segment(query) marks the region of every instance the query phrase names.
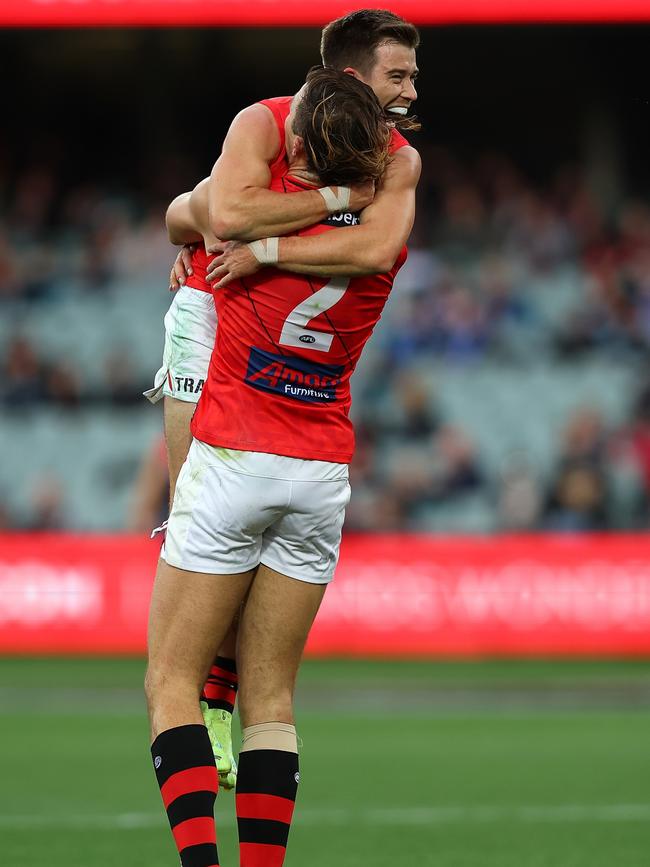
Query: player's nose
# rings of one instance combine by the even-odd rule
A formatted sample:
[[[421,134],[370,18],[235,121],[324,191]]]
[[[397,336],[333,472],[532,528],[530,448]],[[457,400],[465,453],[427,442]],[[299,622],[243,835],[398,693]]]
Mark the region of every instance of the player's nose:
[[[412,80],[408,79],[403,91],[402,96],[412,102],[417,100],[417,93],[414,82]]]

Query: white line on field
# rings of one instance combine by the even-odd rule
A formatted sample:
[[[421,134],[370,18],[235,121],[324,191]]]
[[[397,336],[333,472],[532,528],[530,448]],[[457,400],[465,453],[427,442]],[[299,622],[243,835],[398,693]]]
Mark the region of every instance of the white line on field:
[[[596,821],[619,822],[650,821],[650,803],[631,804],[590,805],[586,804],[501,806],[488,805],[435,807],[418,806],[397,808],[341,809],[306,809],[296,811],[296,825],[330,825],[341,826],[362,824],[367,825],[422,826],[440,824],[465,823],[473,824],[502,822],[541,823],[575,823]],[[131,813],[92,815],[38,815],[14,815],[0,814],[0,828],[33,830],[61,828],[75,830],[118,830],[142,829],[167,825],[162,808],[160,813]],[[218,815],[218,824],[234,824],[234,815]]]

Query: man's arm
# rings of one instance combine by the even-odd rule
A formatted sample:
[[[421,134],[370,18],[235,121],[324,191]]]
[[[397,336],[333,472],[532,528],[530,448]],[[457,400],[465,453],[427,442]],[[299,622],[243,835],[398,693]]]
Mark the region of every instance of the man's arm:
[[[202,242],[204,238],[201,224],[197,220],[197,208],[192,206],[192,198],[203,186],[204,196],[207,202],[207,189],[208,179],[203,179],[193,192],[186,192],[176,197],[169,206],[166,213],[166,225],[170,242],[175,245],[183,245],[198,242]]]
[[[307,237],[279,238],[277,267],[295,272],[328,275],[358,275],[388,272],[393,266],[412,229],[415,215],[415,193],[421,170],[421,161],[416,149],[404,147],[395,154],[374,200],[363,212],[358,226],[347,227]]]
[[[267,107],[256,103],[240,112],[234,120],[224,141],[222,152],[212,171],[209,188],[209,226],[215,236],[224,240],[253,240],[290,233],[318,222],[328,216],[330,212],[323,196],[316,189],[289,194],[269,190],[271,179],[270,166],[277,156],[280,148],[280,139],[273,115]],[[370,184],[352,188],[350,201],[355,210],[363,208],[372,200],[373,186]]]
[[[415,192],[421,169],[420,157],[413,148],[404,147],[395,154],[372,204],[362,212],[360,225],[337,229],[307,237],[278,238],[276,267],[297,273],[321,276],[351,276],[388,272],[396,260],[412,229],[415,211]],[[253,273],[261,267],[248,245],[231,246],[215,258],[208,271],[208,280],[215,281],[218,289],[232,280]]]
[[[207,227],[208,193],[209,178],[205,178],[190,192],[183,193],[172,201],[166,212],[166,222],[170,243],[183,246],[170,270],[169,291],[177,291],[193,273],[192,264],[192,252],[200,244],[206,246],[217,241]]]

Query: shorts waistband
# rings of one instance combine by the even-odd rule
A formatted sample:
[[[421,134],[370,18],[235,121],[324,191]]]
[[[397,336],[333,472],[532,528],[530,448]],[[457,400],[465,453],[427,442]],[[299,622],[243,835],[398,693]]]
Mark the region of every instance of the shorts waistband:
[[[215,446],[194,439],[193,448],[198,459],[207,466],[218,466],[229,471],[258,477],[294,481],[325,482],[347,480],[349,475],[349,464],[329,462],[320,460],[309,460],[267,453],[239,450]]]

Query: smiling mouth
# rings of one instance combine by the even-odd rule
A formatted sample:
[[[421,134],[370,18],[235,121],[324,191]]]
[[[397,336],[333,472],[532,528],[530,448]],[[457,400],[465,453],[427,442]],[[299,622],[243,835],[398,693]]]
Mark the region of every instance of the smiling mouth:
[[[386,112],[392,113],[404,116],[408,113],[409,106],[396,105],[387,107]]]

